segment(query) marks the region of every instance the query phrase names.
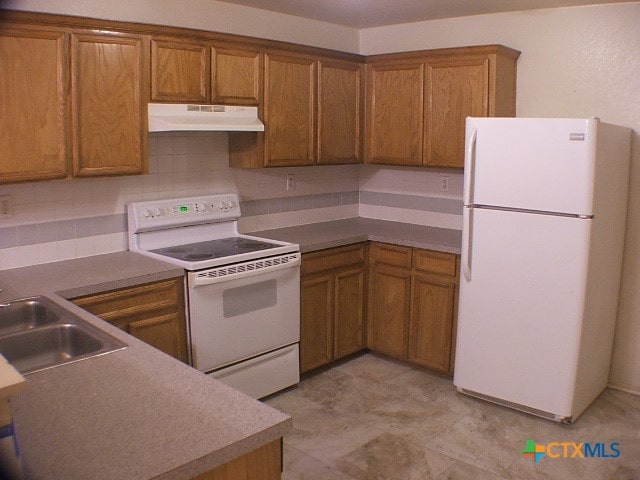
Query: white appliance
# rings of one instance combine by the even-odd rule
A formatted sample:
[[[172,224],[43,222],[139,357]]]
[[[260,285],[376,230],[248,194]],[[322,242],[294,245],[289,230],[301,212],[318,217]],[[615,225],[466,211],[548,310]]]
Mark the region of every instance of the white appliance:
[[[170,262],[187,270],[188,324],[191,362],[194,367],[255,398],[263,397],[299,382],[300,296],[300,254],[298,245],[239,234],[236,221],[240,215],[239,199],[235,193],[209,196],[133,203],[128,205],[129,249],[138,253]]]
[[[264,131],[264,124],[259,120],[257,107],[251,106],[198,105],[190,104],[162,104],[148,103],[148,127],[150,132],[173,131]]]
[[[605,388],[609,372],[617,308],[625,228],[630,154],[630,130],[601,122],[597,119],[467,118],[466,141],[462,257],[454,383],[460,392],[567,424],[574,421]]]

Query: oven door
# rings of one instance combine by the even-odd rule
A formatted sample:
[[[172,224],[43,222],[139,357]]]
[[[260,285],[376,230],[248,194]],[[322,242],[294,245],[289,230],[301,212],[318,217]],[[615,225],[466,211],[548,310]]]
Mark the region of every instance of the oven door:
[[[190,272],[188,276],[188,291],[190,334],[193,366],[204,373],[299,342],[300,334],[300,253],[294,253],[196,272]]]

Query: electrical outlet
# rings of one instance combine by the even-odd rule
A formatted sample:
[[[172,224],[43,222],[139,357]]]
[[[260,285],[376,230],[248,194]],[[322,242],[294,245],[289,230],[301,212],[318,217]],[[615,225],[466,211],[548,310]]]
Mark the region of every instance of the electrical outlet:
[[[0,195],[0,219],[11,218],[13,215],[12,208],[11,195]]]
[[[442,191],[444,192],[448,192],[449,188],[449,176],[446,175],[442,175],[440,179],[440,186]]]
[[[295,179],[293,174],[287,174],[286,177],[286,189],[287,191],[296,189],[295,188]]]

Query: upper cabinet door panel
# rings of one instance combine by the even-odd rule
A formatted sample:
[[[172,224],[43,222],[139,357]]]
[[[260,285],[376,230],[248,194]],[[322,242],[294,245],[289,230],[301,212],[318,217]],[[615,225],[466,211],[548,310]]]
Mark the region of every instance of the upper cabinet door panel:
[[[277,166],[310,165],[315,163],[315,93],[316,62],[306,57],[286,57],[266,55],[265,62],[265,89],[264,110],[266,151],[265,158],[265,166]]]
[[[333,164],[358,163],[362,161],[361,151],[362,135],[363,82],[362,65],[354,62],[339,62],[322,60],[319,64],[318,139],[319,147],[318,164]]]
[[[68,158],[68,43],[66,35],[56,30],[4,27],[0,31],[0,183],[57,178],[66,177]]]
[[[148,62],[149,42],[148,37],[138,35],[78,33],[72,35],[72,88],[73,146],[74,174],[80,176],[109,175],[141,173],[147,171],[147,115],[149,66]]]
[[[209,102],[209,87],[210,65],[209,46],[202,44],[181,42],[171,39],[154,38],[151,43],[151,98],[155,101],[188,102]]]
[[[216,103],[242,105],[258,105],[261,97],[261,78],[263,67],[263,54],[254,51],[217,47],[213,47],[211,59],[212,67],[211,75],[212,89],[212,101]]]
[[[410,63],[412,64],[368,65],[368,117],[368,162],[405,165],[422,165],[423,135],[424,116],[423,105],[424,67],[423,63]]]
[[[482,58],[446,61],[427,64],[426,89],[426,120],[425,165],[432,166],[464,168],[465,120],[467,116],[483,117],[488,115],[489,90],[489,58]]]

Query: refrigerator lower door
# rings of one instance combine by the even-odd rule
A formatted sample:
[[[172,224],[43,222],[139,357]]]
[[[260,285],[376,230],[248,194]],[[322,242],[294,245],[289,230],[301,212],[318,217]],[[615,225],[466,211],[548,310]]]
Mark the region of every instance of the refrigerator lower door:
[[[551,414],[557,418],[570,417],[575,387],[587,274],[589,238],[593,220],[548,215],[474,208],[470,215],[471,242],[469,256],[470,281],[461,277],[454,383],[461,391],[467,390],[512,404]]]

